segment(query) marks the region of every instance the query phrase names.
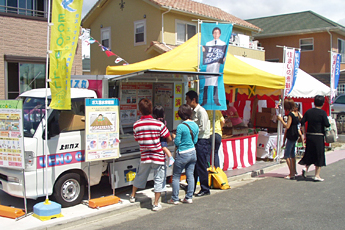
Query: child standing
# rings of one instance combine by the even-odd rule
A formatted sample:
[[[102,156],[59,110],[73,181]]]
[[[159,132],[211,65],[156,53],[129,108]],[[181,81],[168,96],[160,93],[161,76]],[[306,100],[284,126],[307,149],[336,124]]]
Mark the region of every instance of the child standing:
[[[165,119],[165,114],[164,109],[162,106],[158,105],[154,107],[153,112],[153,117],[156,119],[160,121],[166,126],[167,123]],[[166,138],[160,138],[161,145],[164,153],[169,157],[169,167],[171,167],[175,161],[170,151],[167,147],[168,146]]]

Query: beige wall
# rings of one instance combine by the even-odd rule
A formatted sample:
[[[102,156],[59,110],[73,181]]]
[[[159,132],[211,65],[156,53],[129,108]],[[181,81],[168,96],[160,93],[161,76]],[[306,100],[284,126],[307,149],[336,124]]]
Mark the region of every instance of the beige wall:
[[[15,56],[28,57],[28,62],[30,62],[30,58],[33,57],[46,58],[47,40],[47,22],[45,21],[26,19],[14,17],[0,16],[0,86],[0,99],[5,99],[7,90],[6,87],[5,64],[4,55],[11,55]],[[76,74],[78,75],[82,74],[82,54],[81,43],[79,40],[78,45],[78,50],[76,55],[74,61],[72,69],[72,74]]]
[[[247,57],[248,58],[256,59],[258,60],[265,61],[265,51],[263,50],[258,50],[246,48],[235,46],[229,45],[228,50],[228,52],[234,55]]]
[[[149,4],[141,0],[131,0],[126,2],[122,11],[117,1],[109,1],[103,5],[101,9],[97,8],[94,13],[86,20],[91,30],[91,36],[101,43],[101,26],[104,28],[111,27],[111,48],[112,52],[124,59],[131,64],[151,58],[159,54],[156,52],[145,52],[152,41],[162,41],[161,37],[162,27],[162,13],[167,11],[161,11],[158,7],[153,4]],[[185,14],[178,14],[171,11],[164,15],[164,42],[167,44],[176,45],[176,21],[179,20],[194,24],[197,26],[197,22],[192,20],[197,19],[197,16]],[[105,74],[107,66],[123,65],[123,62],[116,64],[114,62],[116,56],[107,57],[106,55],[97,44],[93,44],[90,48],[91,75]],[[146,15],[146,44],[134,46],[134,21],[143,20]],[[246,31],[242,29],[237,29],[241,32],[250,35],[250,30]],[[199,19],[206,19],[200,16]]]
[[[328,73],[330,70],[330,35],[326,32],[322,33],[318,33],[299,35],[280,37],[259,39],[259,41],[264,48],[266,52],[266,60],[277,59],[281,62],[283,61],[283,48],[276,47],[277,45],[284,46],[299,48],[299,40],[303,38],[314,38],[314,51],[302,51],[301,53],[300,68],[305,71],[311,74],[320,73]],[[333,34],[333,48],[337,48],[337,38],[340,37],[345,37]],[[341,69],[345,67],[342,63]]]

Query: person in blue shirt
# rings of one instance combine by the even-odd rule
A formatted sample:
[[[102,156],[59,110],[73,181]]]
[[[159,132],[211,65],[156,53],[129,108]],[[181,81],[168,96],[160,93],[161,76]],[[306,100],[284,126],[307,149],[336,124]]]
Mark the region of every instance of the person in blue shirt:
[[[194,179],[194,170],[197,159],[195,145],[198,140],[199,128],[197,124],[191,119],[192,115],[192,111],[190,105],[184,104],[179,107],[178,113],[179,117],[184,121],[177,126],[176,134],[177,135],[173,134],[174,142],[177,148],[175,159],[175,162],[173,170],[173,175],[172,186],[173,190],[171,198],[167,203],[174,204],[179,204],[179,198],[178,200],[179,190],[180,186],[179,185],[181,174],[184,168],[187,179],[188,186],[186,195],[184,199],[181,199],[181,202],[186,203],[192,203],[192,196],[193,196],[195,180]]]

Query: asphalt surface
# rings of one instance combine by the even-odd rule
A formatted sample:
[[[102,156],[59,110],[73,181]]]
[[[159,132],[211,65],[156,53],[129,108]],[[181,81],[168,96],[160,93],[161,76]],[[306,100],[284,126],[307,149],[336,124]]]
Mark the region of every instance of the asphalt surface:
[[[345,223],[344,213],[345,209],[344,193],[345,185],[345,160],[341,160],[322,168],[321,175],[325,180],[324,182],[314,182],[312,178],[314,172],[309,172],[306,180],[299,175],[295,180],[288,180],[281,177],[268,177],[264,179],[257,179],[245,185],[200,198],[193,199],[193,204],[170,205],[173,207],[156,212],[150,210],[151,204],[143,204],[140,209],[124,213],[120,215],[102,219],[82,225],[70,228],[75,230],[88,228],[89,229],[200,229],[344,229]]]

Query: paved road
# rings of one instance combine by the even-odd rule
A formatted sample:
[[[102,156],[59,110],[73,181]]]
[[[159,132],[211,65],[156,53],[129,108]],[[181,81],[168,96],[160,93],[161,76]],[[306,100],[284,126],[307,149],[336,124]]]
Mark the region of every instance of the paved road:
[[[295,180],[288,180],[276,177],[270,177],[258,180],[243,186],[224,191],[210,196],[195,199],[193,204],[183,204],[164,209],[156,213],[150,211],[150,204],[143,204],[141,209],[103,219],[83,225],[73,227],[74,230],[83,229],[194,229],[311,229],[344,229],[345,223],[344,213],[345,209],[344,193],[345,187],[345,160],[341,160],[323,168],[321,172],[324,182],[312,182],[313,171],[309,173],[306,180],[300,177]]]

